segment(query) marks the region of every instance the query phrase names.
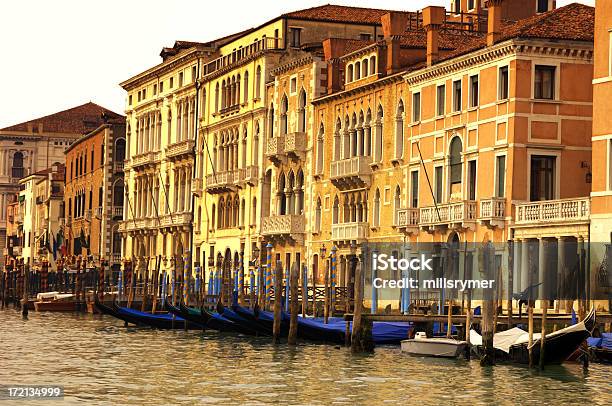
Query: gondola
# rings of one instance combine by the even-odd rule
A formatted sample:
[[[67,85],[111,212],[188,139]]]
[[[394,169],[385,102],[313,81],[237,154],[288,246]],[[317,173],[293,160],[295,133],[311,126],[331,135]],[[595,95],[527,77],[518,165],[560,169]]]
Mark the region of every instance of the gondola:
[[[97,310],[102,314],[109,315],[116,318],[128,323],[140,325],[144,325],[136,322],[133,318],[115,311],[114,307],[108,306],[103,303],[99,301],[97,295],[95,295],[94,303]]]
[[[240,316],[251,322],[255,323],[258,327],[260,329],[268,335],[273,335],[274,316],[272,312],[261,310],[257,308],[253,309],[248,308],[238,305],[234,305],[233,310]],[[288,336],[290,320],[287,314],[283,312],[281,317],[280,336],[284,338]]]
[[[164,304],[166,309],[169,313],[173,314],[178,317],[186,320],[191,323],[193,323],[201,327],[206,327],[206,320],[202,318],[201,313],[195,311],[187,311],[188,309],[184,311],[180,308],[173,305],[170,301],[166,300]]]
[[[561,364],[577,351],[580,346],[591,334],[595,326],[595,311],[593,308],[581,322],[548,334],[544,342],[544,365],[550,365]],[[529,334],[522,329],[514,328],[494,335],[495,356],[497,360],[523,364],[529,364]],[[533,334],[532,351],[532,358],[535,363],[539,363],[541,346],[541,334]],[[482,339],[476,332],[470,331],[470,343],[476,347],[476,353],[482,353]]]
[[[249,335],[256,335],[256,331],[246,326],[236,322],[226,317],[226,314],[221,314],[208,312],[204,308],[196,309],[185,306],[183,303],[179,303],[179,309],[172,305],[169,309],[174,312],[171,308],[176,309],[181,317],[188,317],[192,320],[197,320],[198,323],[208,328],[222,332],[231,332]]]
[[[167,313],[161,314],[152,314],[124,307],[119,307],[116,303],[112,303],[114,308],[119,314],[132,318],[137,324],[149,325],[148,326],[158,329],[183,329],[187,328],[196,329],[201,329],[203,325],[196,323],[191,323],[182,318],[182,317]]]

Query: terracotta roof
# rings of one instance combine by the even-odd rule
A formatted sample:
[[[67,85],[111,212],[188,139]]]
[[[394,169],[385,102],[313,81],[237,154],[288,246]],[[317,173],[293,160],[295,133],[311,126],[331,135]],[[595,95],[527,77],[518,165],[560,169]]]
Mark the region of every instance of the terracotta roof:
[[[572,4],[516,22],[505,22],[498,42],[516,38],[574,41],[594,41],[594,30],[595,8],[577,3]],[[454,51],[445,55],[441,60],[446,60],[486,47],[486,36],[476,37],[464,42]]]
[[[381,25],[381,17],[393,10],[376,9],[326,4],[321,6],[290,12],[282,15],[282,17],[299,19],[334,22],[352,22],[377,25]]]
[[[345,47],[344,54],[347,55],[353,52],[357,51],[375,44],[375,41],[371,40],[359,40],[349,39],[345,41]]]
[[[481,32],[452,29],[440,29],[439,48],[445,50],[454,50],[462,47],[467,42],[472,42],[475,40],[483,40],[486,38],[486,34]],[[401,34],[400,39],[401,46],[407,48],[427,48],[427,35],[425,29],[419,29],[417,30],[408,30]]]
[[[18,131],[27,132],[29,126],[31,131],[38,132],[38,126],[42,124],[42,133],[61,133],[84,134],[89,132],[95,129],[106,121],[125,120],[123,116],[89,101],[88,103],[46,116],[21,123],[0,129],[0,131]],[[105,114],[105,119],[101,116]]]

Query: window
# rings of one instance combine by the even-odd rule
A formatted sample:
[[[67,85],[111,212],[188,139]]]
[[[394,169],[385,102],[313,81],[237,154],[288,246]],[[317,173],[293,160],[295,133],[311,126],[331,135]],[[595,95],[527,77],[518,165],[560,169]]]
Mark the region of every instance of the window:
[[[140,102],[142,98],[141,95],[141,91],[138,91],[137,96],[137,101]]]
[[[247,70],[244,75],[244,95],[243,102],[247,104],[249,92],[248,85],[249,87],[249,73]]]
[[[453,111],[456,112],[460,112],[462,109],[462,87],[461,80],[457,80],[453,82]]]
[[[257,66],[256,72],[255,89],[255,97],[258,99],[260,99],[261,85],[261,66]]]
[[[478,75],[474,75],[470,77],[470,107],[477,107],[479,104],[479,79]]]
[[[183,86],[183,72],[180,72],[178,78],[179,78],[178,81],[178,85],[179,87]]]
[[[170,77],[169,87],[172,89],[174,85],[174,78],[172,77]]]
[[[411,174],[411,207],[414,208],[418,208],[419,195],[419,185],[418,183],[419,179],[419,175],[418,171],[412,171]]]
[[[462,177],[462,143],[460,137],[454,137],[450,145],[450,181],[451,185],[454,184],[461,183]]]
[[[477,169],[476,160],[470,160],[467,167],[468,171],[468,200],[472,200],[472,201],[476,200],[476,183]]]
[[[291,94],[295,94],[297,90],[297,78],[294,77],[290,79],[290,92]]]
[[[360,40],[365,41],[369,41],[371,39],[371,35],[368,33],[361,33],[360,36]]]
[[[281,101],[280,130],[280,134],[285,136],[288,132],[288,100],[286,96],[283,96],[283,98]]]
[[[293,47],[300,47],[301,39],[301,28],[297,28],[294,27],[290,28],[290,46]]]
[[[441,85],[437,87],[437,116],[443,116],[445,113],[445,95],[446,85]]]
[[[142,99],[145,100],[146,98],[146,88],[142,90]]]
[[[556,157],[552,156],[541,156],[533,155],[531,158],[530,201],[535,201],[550,200],[554,199],[555,190],[554,186],[555,178]]]
[[[94,169],[94,148],[92,148],[91,155],[91,171],[95,170]]]
[[[552,66],[536,65],[535,68],[534,91],[534,98],[539,99],[547,99],[552,100],[555,96],[554,92],[555,82],[555,75],[556,67]]]
[[[380,225],[381,200],[380,190],[376,189],[374,201],[373,223],[374,227],[379,227]]]
[[[505,197],[505,183],[506,161],[506,155],[501,155],[496,157],[496,168],[495,191],[495,197]]]
[[[537,11],[538,13],[542,13],[548,11],[548,0],[538,0],[537,3]]]
[[[454,5],[453,9],[455,14],[460,14],[461,12],[461,0],[453,0]]]
[[[349,83],[353,80],[353,65],[351,64],[349,64],[347,69],[346,82]]]
[[[153,95],[156,95],[157,93],[157,84],[154,84],[153,87]]]
[[[468,0],[467,6],[468,10],[474,10],[475,6],[475,0]]]
[[[412,105],[413,112],[412,122],[417,122],[421,120],[421,94],[422,93],[418,92],[413,94],[413,107]]]
[[[164,86],[164,82],[162,80],[159,84],[159,93],[162,93],[163,91]]]
[[[197,79],[197,68],[198,67],[194,66],[193,65],[191,74],[192,80],[194,83]]]
[[[397,110],[396,119],[395,144],[395,158],[400,159],[403,155],[404,130],[404,105],[402,100],[400,99]]]
[[[498,98],[500,100],[504,100],[509,98],[509,70],[508,66],[504,66],[499,68],[499,74],[498,85],[499,83]]]
[[[443,181],[442,177],[443,171],[443,167],[441,166],[437,166],[439,167],[435,167],[434,171],[435,185],[434,194],[435,202],[437,203],[441,203],[442,201],[443,187]]]
[[[129,105],[132,105],[132,95],[129,95],[128,99],[129,101],[128,100]]]
[[[376,55],[375,57],[374,55],[370,57],[370,69],[369,67],[370,74],[374,74],[377,72],[376,59]]]

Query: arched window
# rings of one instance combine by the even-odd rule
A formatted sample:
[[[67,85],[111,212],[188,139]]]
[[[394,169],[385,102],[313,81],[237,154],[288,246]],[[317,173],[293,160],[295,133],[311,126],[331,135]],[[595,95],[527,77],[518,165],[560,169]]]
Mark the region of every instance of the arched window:
[[[296,205],[294,213],[297,215],[301,215],[304,214],[304,178],[303,171],[300,169],[297,174],[295,191],[296,197]]]
[[[462,177],[462,159],[461,155],[462,151],[462,143],[460,138],[456,135],[451,142],[450,147],[450,181],[451,185],[454,184],[461,183]]]
[[[404,136],[404,107],[403,100],[400,99],[397,110],[396,117],[395,143],[395,158],[400,160],[403,156]]]
[[[377,111],[375,126],[374,139],[374,162],[382,162],[383,156],[383,124],[384,120],[383,109],[381,105],[379,105]]]
[[[350,138],[351,152],[350,150],[351,157],[354,157],[358,155],[358,144],[357,123],[357,117],[355,113],[353,113],[352,117],[350,133]]]
[[[223,197],[219,200],[218,217],[218,228],[220,229],[225,228],[225,205]]]
[[[243,102],[246,104],[248,100],[248,96],[249,90],[248,85],[249,87],[249,73],[247,70],[244,74],[244,91],[243,89],[244,95]]]
[[[367,77],[369,75],[368,72],[368,59],[364,59],[361,63],[362,67],[362,73],[363,77]]]
[[[119,181],[114,184],[113,189],[113,206],[116,207],[123,207],[124,201],[124,186],[123,181]]]
[[[241,77],[239,73],[237,76],[235,87],[235,91],[234,104],[240,104],[241,94],[241,88],[240,90],[241,84]]]
[[[240,226],[244,226],[245,224],[245,213],[246,207],[245,201],[244,197],[241,201],[240,218],[239,224]]]
[[[353,64],[349,64],[347,69],[346,82],[349,83],[353,81]]]
[[[341,120],[339,116],[336,121],[336,127],[334,133],[334,142],[333,159],[336,161],[340,159],[341,159],[341,130],[342,132]]]
[[[323,174],[324,160],[324,127],[323,123],[321,123],[319,131],[317,138],[316,161],[316,174]]]
[[[380,225],[380,221],[381,201],[380,191],[377,187],[375,194],[374,201],[373,222],[374,227],[379,227]]]
[[[257,217],[257,200],[255,196],[252,201],[251,214],[251,216],[250,223],[254,225],[255,224],[255,220]]]
[[[21,179],[24,175],[24,166],[23,168],[24,162],[24,158],[23,153],[18,151],[14,153],[13,157],[12,176],[14,178]]]
[[[261,70],[261,66],[257,66],[256,71],[255,91],[256,98],[259,99],[260,99],[261,93],[261,77],[262,75]]]
[[[121,138],[120,138],[116,141],[115,146],[114,162],[123,162],[125,159],[125,139]],[[103,152],[104,148],[102,148]]]
[[[202,91],[201,101],[201,105],[200,110],[201,110],[201,114],[203,117],[206,113],[206,101],[207,103],[206,94],[206,89],[203,88]],[[161,121],[161,118],[160,119]]]
[[[233,209],[233,226],[235,227],[239,225],[240,220],[239,218],[240,204],[238,196],[235,196],[234,200]]]
[[[215,113],[218,113],[219,109],[219,84],[217,81],[215,89]]]
[[[274,136],[274,106],[275,105],[271,104],[269,112],[268,121],[268,126],[269,138],[273,138]]]
[[[364,152],[366,156],[371,156],[372,152],[372,140],[371,117],[371,110],[368,108],[365,119],[364,126],[364,130],[365,146],[364,148],[365,152]]]
[[[288,132],[288,119],[287,115],[288,111],[288,100],[286,95],[284,95],[281,101],[280,120],[280,135],[286,135]]]
[[[322,206],[320,196],[317,200],[315,212],[315,227],[314,231],[318,234],[321,230],[322,222]]]
[[[332,211],[332,224],[338,224],[339,222],[339,201],[338,196],[335,196]]]
[[[285,195],[285,175],[281,172],[279,179],[277,192],[278,206],[278,214],[283,215],[287,214],[287,203]]]
[[[254,166],[258,166],[258,158],[259,142],[260,134],[259,121],[255,122],[255,134],[253,138],[253,150],[252,163]]]
[[[362,65],[358,62],[356,62],[354,66],[354,73],[355,77],[354,78],[355,80],[359,80],[361,77],[361,71],[360,66]]]
[[[306,132],[306,92],[302,88],[299,96],[298,109],[298,132]]]
[[[376,60],[376,56],[374,55],[370,57],[370,74],[376,74],[377,72]]]

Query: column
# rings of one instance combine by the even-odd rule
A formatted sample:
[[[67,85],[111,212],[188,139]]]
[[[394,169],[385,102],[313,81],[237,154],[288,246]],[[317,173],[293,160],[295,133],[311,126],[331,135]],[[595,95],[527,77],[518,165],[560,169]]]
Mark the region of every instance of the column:
[[[547,295],[548,289],[546,255],[547,257],[547,241],[542,237],[538,238],[539,243],[538,248],[538,283],[541,283],[538,287],[538,298],[541,302],[541,308],[542,306],[542,300],[548,299]]]
[[[510,293],[516,293],[521,292],[524,288],[521,283],[522,273],[523,271],[521,266],[521,262],[523,246],[523,240],[517,238],[514,242],[514,249],[513,256],[514,254],[513,263],[514,268],[513,275],[513,292]]]
[[[531,271],[529,264],[529,249],[530,241],[526,239],[521,240],[521,246],[520,253],[521,257],[520,264],[521,274],[520,281],[521,287],[521,291],[525,290],[529,285],[530,280],[529,275]]]
[[[567,244],[566,237],[562,236],[558,238],[557,247],[557,299],[561,300],[561,304],[566,297],[566,288],[565,284],[566,278],[566,260]]]

